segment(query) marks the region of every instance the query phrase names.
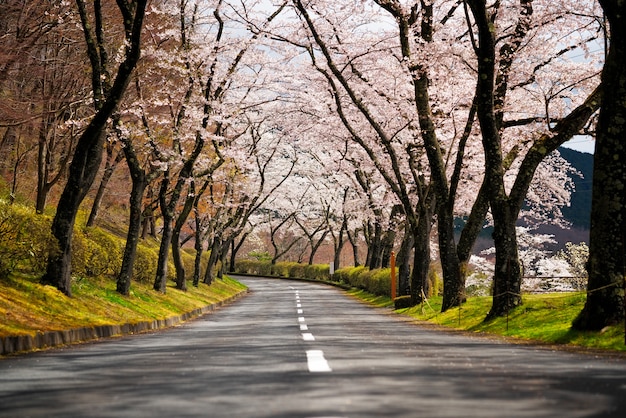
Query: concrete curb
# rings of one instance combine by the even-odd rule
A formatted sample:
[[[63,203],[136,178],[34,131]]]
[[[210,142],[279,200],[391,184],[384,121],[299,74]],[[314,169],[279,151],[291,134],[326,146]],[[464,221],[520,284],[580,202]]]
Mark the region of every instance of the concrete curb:
[[[39,332],[34,335],[21,335],[0,337],[0,356],[37,350],[45,349],[83,342],[93,341],[105,338],[134,334],[171,327],[213,311],[245,295],[249,291],[245,290],[222,301],[175,316],[163,319],[133,323],[93,326],[67,330]]]

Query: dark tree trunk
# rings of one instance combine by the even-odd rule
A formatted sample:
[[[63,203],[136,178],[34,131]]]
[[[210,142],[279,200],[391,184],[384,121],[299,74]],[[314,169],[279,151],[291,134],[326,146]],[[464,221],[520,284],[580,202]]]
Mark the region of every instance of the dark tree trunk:
[[[430,236],[432,227],[432,221],[433,211],[430,204],[420,204],[419,218],[416,227],[413,228],[414,252],[414,262],[411,280],[410,292],[413,303],[418,303],[423,300],[423,295],[428,295],[430,291],[428,280],[431,258]]]
[[[443,298],[441,311],[444,312],[452,307],[458,306],[465,301],[465,282],[464,277],[461,273],[460,262],[457,252],[456,243],[454,239],[454,217],[451,208],[441,207],[438,211],[437,219],[440,259],[444,280]]]
[[[506,193],[504,183],[504,163],[502,154],[498,110],[495,102],[503,97],[496,98],[496,42],[492,19],[483,0],[468,1],[474,17],[478,32],[477,63],[478,73],[476,103],[477,115],[481,126],[483,147],[485,154],[485,180],[494,222],[494,242],[496,250],[496,270],[494,276],[494,291],[493,304],[487,318],[505,314],[513,307],[520,305],[522,301],[520,293],[521,285],[521,268],[517,253],[517,239],[515,229],[515,220]]]
[[[50,257],[45,275],[41,278],[42,283],[55,286],[66,295],[71,296],[71,248],[74,225],[79,206],[88,192],[94,180],[100,165],[102,154],[102,148],[105,136],[104,127],[109,115],[102,115],[101,118],[107,117],[103,122],[90,124],[78,144],[69,171],[69,177],[58,204],[57,211],[52,224],[52,233],[58,242],[59,253]]]
[[[238,253],[249,234],[249,232],[245,232],[247,233],[244,233],[239,241],[235,246],[234,241],[235,240],[231,241],[231,255],[229,263],[229,271],[231,272],[235,272],[236,266],[236,257]]]
[[[518,253],[517,237],[515,227],[517,216],[512,214],[507,204],[501,202],[501,205],[492,205],[497,208],[492,210],[492,214],[494,218],[494,228],[493,237],[496,250],[496,259],[493,283],[493,303],[491,309],[486,318],[488,320],[497,316],[504,316],[512,309],[520,305],[522,301],[520,292],[521,288],[522,269]]]
[[[98,215],[99,209],[105,193],[108,184],[117,166],[122,159],[124,155],[121,151],[113,158],[113,144],[107,144],[106,148],[107,156],[105,169],[93,202],[91,211],[86,224],[87,228],[93,226]]]
[[[373,226],[373,233],[372,238],[370,244],[370,252],[371,252],[368,266],[370,270],[373,270],[381,267],[382,263],[382,228],[379,222],[376,222]]]
[[[219,258],[219,250],[221,246],[221,240],[217,236],[213,241],[211,246],[211,250],[207,264],[204,278],[203,283],[210,285],[214,278],[214,270],[216,265]]]
[[[340,269],[341,257],[341,253],[345,243],[344,234],[347,230],[347,219],[344,217],[342,224],[337,236],[334,240],[334,247],[333,266],[334,270]]]
[[[411,251],[414,247],[414,238],[410,231],[407,224],[405,227],[404,236],[397,255],[398,277],[398,290],[400,295],[405,295],[410,294],[410,273],[411,275],[410,259]]]
[[[155,281],[153,286],[154,290],[158,291],[162,293],[166,293],[167,287],[169,249],[172,241],[172,235],[173,209],[170,209],[167,200],[167,191],[169,183],[169,173],[165,172],[165,177],[162,181],[159,193],[159,198],[163,221],[163,227],[161,235],[161,240],[159,249]]]
[[[396,234],[396,230],[390,229],[384,234],[384,238],[381,241],[381,263],[380,268],[388,268],[390,264],[391,252],[393,251],[393,247],[395,240]]]
[[[352,248],[353,260],[354,266],[357,267],[361,265],[359,257],[358,244],[358,230],[356,230],[351,234],[349,230],[347,230],[346,233],[349,241]]]
[[[594,162],[589,258],[587,268],[589,277],[586,304],[574,322],[573,327],[580,330],[599,330],[607,326],[622,323],[625,314],[626,256],[625,242],[626,238],[626,134],[625,130],[626,110],[626,73],[623,68],[623,63],[626,56],[626,8],[623,2],[616,0],[599,0],[610,25],[610,33],[609,50],[602,74],[602,82],[604,93],[597,127]]]
[[[217,278],[222,279],[223,279],[224,272],[226,263],[226,258],[228,254],[228,250],[231,245],[232,241],[232,237],[231,239],[229,239],[220,246],[220,254],[219,259],[220,263],[219,268],[217,274]]]
[[[182,257],[180,239],[180,230],[174,227],[172,231],[172,238],[171,243],[172,257],[175,268],[176,278],[175,277],[176,284],[176,288],[180,290],[187,291],[186,278],[186,274]]]
[[[201,271],[202,258],[204,251],[204,242],[205,232],[203,229],[199,214],[199,210],[197,206],[197,199],[194,205],[194,210],[196,214],[195,219],[195,225],[196,231],[194,244],[195,254],[194,264],[193,283],[192,281],[194,287],[198,287],[200,281]]]
[[[125,296],[129,294],[132,275],[137,253],[137,245],[139,240],[142,223],[141,221],[143,196],[148,183],[144,170],[139,165],[131,144],[127,143],[124,148],[124,152],[126,156],[127,164],[131,173],[132,185],[129,206],[130,204],[130,214],[129,225],[123,257],[121,269],[117,277],[117,291]]]
[[[177,289],[185,291],[187,290],[186,275],[183,259],[182,261],[180,232],[193,208],[195,199],[195,189],[193,181],[190,185],[189,193],[186,199],[185,204],[181,212],[178,216],[172,232],[172,251],[173,259],[176,271],[176,285]]]

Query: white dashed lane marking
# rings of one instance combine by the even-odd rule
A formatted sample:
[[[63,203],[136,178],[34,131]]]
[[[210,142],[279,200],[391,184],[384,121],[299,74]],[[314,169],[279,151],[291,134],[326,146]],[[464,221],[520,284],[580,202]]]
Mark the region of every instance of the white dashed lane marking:
[[[332,370],[324,356],[323,350],[306,350],[308,368],[310,372],[331,372]],[[298,315],[302,315],[303,311],[298,290],[295,290],[296,306]],[[306,322],[304,316],[297,316],[301,331],[308,331],[308,327],[305,322]],[[302,332],[302,337],[303,341],[315,341],[314,335],[310,332]]]
[[[319,350],[307,350],[306,352],[309,371],[312,372],[331,372],[332,370],[329,365],[327,361],[324,357],[323,351]]]

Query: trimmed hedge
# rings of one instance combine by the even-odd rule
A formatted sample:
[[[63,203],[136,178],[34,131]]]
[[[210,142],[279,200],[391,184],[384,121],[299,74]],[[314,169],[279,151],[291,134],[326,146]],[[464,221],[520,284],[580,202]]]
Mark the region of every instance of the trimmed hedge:
[[[306,279],[318,281],[329,281],[347,285],[365,290],[373,294],[383,296],[390,296],[390,291],[391,281],[389,268],[383,269],[370,270],[364,266],[342,268],[335,271],[331,278],[328,264],[317,264],[311,265],[292,262],[279,262],[273,265],[268,261],[263,261],[246,259],[246,260],[236,260],[234,273],[268,276],[283,277]]]
[[[294,262],[278,262],[274,264],[268,261],[246,259],[244,260],[236,260],[234,273],[281,277],[299,278],[322,281],[330,281],[329,264],[317,264],[311,265]]]

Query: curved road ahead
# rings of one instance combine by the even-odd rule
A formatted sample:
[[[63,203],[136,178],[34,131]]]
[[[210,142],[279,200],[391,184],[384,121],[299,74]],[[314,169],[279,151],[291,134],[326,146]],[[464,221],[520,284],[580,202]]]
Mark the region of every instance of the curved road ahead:
[[[0,417],[406,417],[626,417],[626,361],[553,351],[420,328],[353,300],[335,288],[295,281],[241,278],[250,287],[251,293],[230,306],[176,328],[158,332],[8,358],[0,359]]]

